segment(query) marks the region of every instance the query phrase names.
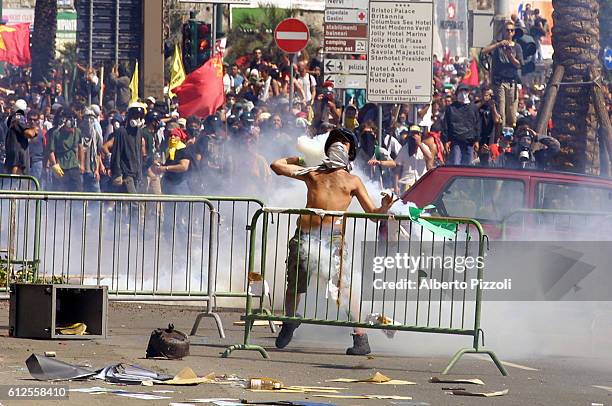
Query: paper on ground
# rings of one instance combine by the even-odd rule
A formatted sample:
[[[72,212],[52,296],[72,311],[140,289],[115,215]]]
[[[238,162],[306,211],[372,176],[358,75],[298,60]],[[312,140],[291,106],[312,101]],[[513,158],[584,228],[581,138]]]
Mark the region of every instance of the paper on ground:
[[[102,393],[113,392],[117,390],[115,389],[100,387],[91,387],[89,388],[73,388],[69,389],[69,392],[91,393]]]
[[[392,379],[377,371],[374,375],[368,378],[364,379],[338,378],[327,381],[330,382],[356,383],[368,383],[390,385],[414,385],[417,383],[408,381]]]
[[[469,384],[484,385],[485,383],[481,380],[477,378],[457,378],[455,379],[451,378],[447,378],[431,377],[430,379],[430,383],[460,383]]]
[[[602,389],[612,393],[612,387],[596,385],[593,385],[594,388]]]
[[[144,400],[156,400],[167,399],[171,399],[171,397],[142,393],[133,393],[125,392],[123,393],[115,393],[116,395],[126,397]]]
[[[214,381],[210,379],[210,375],[203,377],[198,377],[192,369],[188,367],[184,367],[174,378],[164,381],[151,380],[153,381],[143,381],[143,385],[147,386],[151,386],[152,384],[175,385],[196,385],[202,383],[211,383]]]
[[[239,399],[231,398],[199,398],[195,399],[192,399],[187,402],[196,403],[205,403],[224,402],[231,402],[235,403],[235,401],[239,401]]]
[[[397,400],[412,400],[412,397],[395,395],[343,395],[321,394],[316,394],[312,397],[332,398],[341,399],[376,399]]]
[[[488,397],[502,396],[508,394],[509,391],[510,390],[506,389],[504,390],[492,392],[472,392],[465,390],[453,390],[451,393],[454,395],[467,396]]]

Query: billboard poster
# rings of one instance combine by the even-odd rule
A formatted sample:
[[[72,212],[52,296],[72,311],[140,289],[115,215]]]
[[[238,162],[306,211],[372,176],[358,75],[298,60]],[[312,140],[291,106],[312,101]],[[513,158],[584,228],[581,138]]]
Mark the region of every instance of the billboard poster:
[[[443,55],[455,56],[465,57],[469,55],[468,44],[468,25],[467,0],[435,0],[435,14],[434,18],[436,29],[436,38],[439,43],[439,47],[435,47]]]

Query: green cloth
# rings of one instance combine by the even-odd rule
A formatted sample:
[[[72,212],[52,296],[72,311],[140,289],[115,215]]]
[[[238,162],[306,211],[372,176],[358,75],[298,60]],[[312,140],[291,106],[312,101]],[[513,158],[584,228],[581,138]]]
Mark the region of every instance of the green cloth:
[[[457,231],[457,224],[453,223],[447,223],[439,220],[431,219],[420,217],[422,212],[427,209],[431,209],[436,207],[433,205],[428,205],[423,208],[413,207],[414,206],[409,207],[409,215],[411,220],[419,224],[424,228],[432,232],[432,233],[440,235],[449,239],[454,239]]]
[[[53,131],[50,143],[50,151],[54,152],[57,163],[65,170],[69,169],[80,168],[80,162],[78,156],[78,148],[81,142],[81,133],[79,129],[75,127],[73,133],[68,132],[67,129],[61,128],[63,129]]]

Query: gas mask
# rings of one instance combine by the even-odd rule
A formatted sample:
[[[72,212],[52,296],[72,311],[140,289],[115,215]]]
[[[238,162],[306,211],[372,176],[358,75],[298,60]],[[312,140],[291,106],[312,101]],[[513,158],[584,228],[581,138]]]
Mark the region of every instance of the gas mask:
[[[143,127],[144,125],[144,119],[142,118],[133,118],[129,120],[129,123],[130,127],[139,128]]]
[[[458,101],[463,104],[469,104],[470,102],[469,93],[464,91],[461,91],[457,93],[457,101]]]
[[[113,127],[115,130],[120,128],[121,125],[120,122],[116,121],[113,123]]]

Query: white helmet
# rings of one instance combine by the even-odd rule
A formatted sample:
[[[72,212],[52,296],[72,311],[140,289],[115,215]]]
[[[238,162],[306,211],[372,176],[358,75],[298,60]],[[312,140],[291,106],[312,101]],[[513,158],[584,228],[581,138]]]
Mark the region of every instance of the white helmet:
[[[18,99],[15,103],[15,106],[16,110],[22,110],[25,112],[27,109],[28,108],[27,103],[26,101],[22,99]]]

